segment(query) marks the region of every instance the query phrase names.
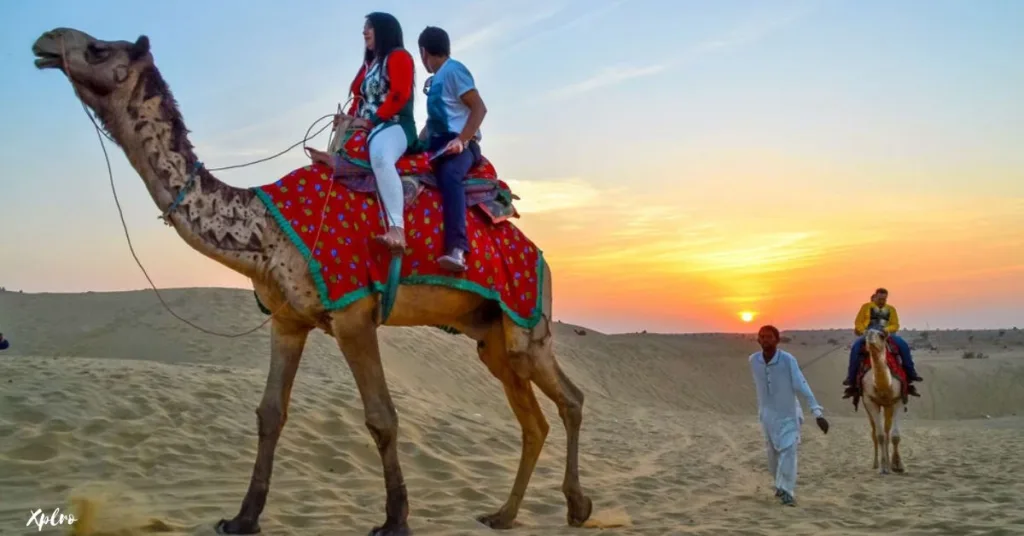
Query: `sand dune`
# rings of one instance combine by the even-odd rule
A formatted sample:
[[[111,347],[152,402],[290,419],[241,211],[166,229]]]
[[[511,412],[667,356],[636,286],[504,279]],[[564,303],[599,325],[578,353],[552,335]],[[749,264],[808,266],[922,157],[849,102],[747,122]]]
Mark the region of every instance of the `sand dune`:
[[[578,326],[558,323],[556,348],[566,371],[586,393],[581,449],[581,479],[595,503],[595,520],[614,526],[608,534],[874,534],[880,531],[913,534],[1024,534],[1024,375],[1024,332],[1018,330],[909,332],[925,382],[905,421],[904,454],[908,475],[882,477],[872,471],[867,419],[839,398],[849,335],[846,331],[788,332],[786,348],[796,355],[834,426],[827,437],[805,424],[797,508],[780,508],[771,495],[746,356],[757,349],[750,335],[606,335]],[[256,410],[268,365],[268,329],[240,339],[223,339],[196,332],[164,311],[151,291],[119,293],[51,294],[0,293],[0,329],[13,343],[0,357],[0,534],[57,534],[24,526],[31,510],[73,509],[89,518],[89,534],[211,534],[215,520],[235,515],[248,483],[256,445]],[[400,416],[400,455],[410,493],[412,527],[418,535],[491,534],[472,518],[500,507],[511,486],[519,454],[520,433],[499,385],[478,361],[472,341],[431,328],[382,328],[382,354]],[[289,420],[279,445],[270,495],[261,521],[265,535],[362,534],[383,519],[383,486],[378,456],[365,426],[358,393],[333,341],[319,332],[311,337],[295,386]],[[565,437],[553,403],[540,399],[552,428],[513,534],[584,534],[595,530],[566,528],[561,486]],[[250,292],[224,289],[189,289],[164,292],[177,313],[213,330],[242,331],[263,321]],[[962,359],[965,351],[984,353],[986,359]]]

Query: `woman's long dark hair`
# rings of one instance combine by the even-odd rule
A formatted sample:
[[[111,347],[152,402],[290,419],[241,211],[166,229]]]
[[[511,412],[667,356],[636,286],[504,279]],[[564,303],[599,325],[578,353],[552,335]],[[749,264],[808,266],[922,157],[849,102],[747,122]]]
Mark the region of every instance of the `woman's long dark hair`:
[[[366,50],[364,56],[364,62],[368,63],[376,59],[381,62],[391,51],[404,47],[403,35],[401,25],[392,14],[380,12],[373,12],[366,16],[367,21],[374,31],[374,50]]]

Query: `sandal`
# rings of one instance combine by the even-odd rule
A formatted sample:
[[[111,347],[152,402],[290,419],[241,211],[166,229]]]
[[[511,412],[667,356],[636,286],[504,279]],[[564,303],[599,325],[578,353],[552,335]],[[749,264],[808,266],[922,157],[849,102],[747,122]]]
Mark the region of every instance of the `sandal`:
[[[377,242],[382,244],[389,248],[394,253],[399,253],[404,252],[406,245],[404,228],[398,227],[390,227],[385,233],[377,235],[374,238]]]

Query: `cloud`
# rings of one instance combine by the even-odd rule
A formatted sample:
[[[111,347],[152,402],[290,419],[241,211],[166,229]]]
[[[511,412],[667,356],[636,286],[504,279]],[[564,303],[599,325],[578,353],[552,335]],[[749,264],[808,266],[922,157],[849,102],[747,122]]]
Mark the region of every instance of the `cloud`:
[[[651,76],[662,72],[668,68],[669,64],[655,64],[641,67],[616,66],[603,68],[600,72],[585,80],[556,89],[547,95],[552,98],[559,99],[574,96],[608,86],[617,84],[631,79]]]
[[[641,67],[627,67],[621,66],[605,67],[593,76],[582,81],[567,85],[548,92],[547,97],[554,99],[562,99],[579,95],[601,88],[621,83],[632,79],[646,77],[659,74],[671,69],[697,60],[719,51],[754,43],[807,16],[815,7],[811,5],[802,9],[787,13],[779,17],[761,19],[741,24],[724,34],[701,42],[689,48],[678,55],[661,62]],[[621,1],[610,7],[616,7]]]
[[[585,12],[563,24],[556,26],[519,39],[501,50],[500,54],[505,55],[516,51],[527,45],[547,36],[559,34],[569,29],[593,20],[612,11],[631,0],[615,0],[606,4]]]
[[[509,16],[507,5],[498,4],[495,11],[487,13],[486,18],[491,19],[498,19],[491,22],[473,24],[477,29],[454,40],[451,45],[453,54],[463,55],[470,52],[476,55],[489,55],[502,40],[511,34],[531,27],[555,16],[563,9],[564,5],[549,5],[545,9],[534,11],[528,15]]]
[[[582,208],[600,202],[601,192],[583,180],[576,178],[568,179],[540,180],[527,181],[523,180],[508,180],[507,183],[513,192],[520,197],[515,203],[518,212],[522,214],[536,214]]]

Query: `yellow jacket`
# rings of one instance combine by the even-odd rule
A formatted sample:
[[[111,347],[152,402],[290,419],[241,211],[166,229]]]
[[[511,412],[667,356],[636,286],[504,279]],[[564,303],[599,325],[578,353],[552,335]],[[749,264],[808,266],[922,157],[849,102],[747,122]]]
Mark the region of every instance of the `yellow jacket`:
[[[884,327],[887,333],[891,334],[896,332],[900,328],[898,315],[896,309],[891,305],[887,304],[883,307],[879,308],[872,302],[868,302],[862,305],[855,319],[855,324],[854,328],[857,335],[863,335],[870,325],[878,325]]]

